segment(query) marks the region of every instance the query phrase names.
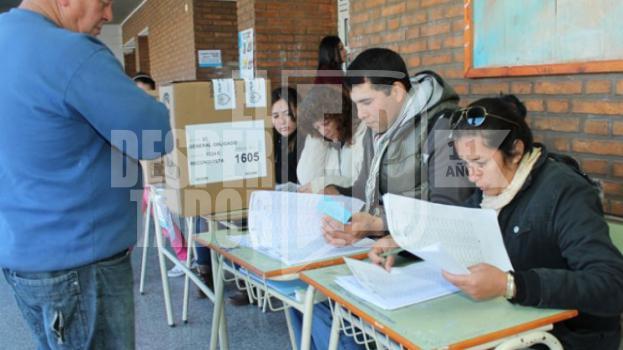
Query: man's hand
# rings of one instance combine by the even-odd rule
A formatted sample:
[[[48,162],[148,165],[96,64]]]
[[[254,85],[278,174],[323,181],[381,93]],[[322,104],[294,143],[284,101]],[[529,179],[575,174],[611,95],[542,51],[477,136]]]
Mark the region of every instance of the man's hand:
[[[386,257],[382,257],[381,255],[399,247],[398,245],[391,236],[386,236],[375,243],[369,252],[368,255],[372,263],[379,265],[386,269],[389,272],[394,264],[395,260],[395,255],[390,255]]]
[[[343,224],[327,216],[323,217],[322,224],[322,228],[324,237],[327,242],[335,246],[341,247],[351,245],[373,233],[378,232],[383,230],[383,220],[368,213],[354,213],[349,224]]]
[[[457,275],[444,271],[442,272],[444,277],[450,282],[459,288],[473,299],[478,300],[486,300],[505,295],[507,278],[506,273],[489,264],[482,263],[473,266],[468,269],[472,272],[468,275]]]

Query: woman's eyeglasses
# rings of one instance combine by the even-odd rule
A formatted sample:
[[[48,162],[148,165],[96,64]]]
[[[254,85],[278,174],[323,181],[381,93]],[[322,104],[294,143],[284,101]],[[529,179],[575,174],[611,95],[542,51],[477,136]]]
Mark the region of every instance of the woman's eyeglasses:
[[[450,119],[450,125],[452,129],[456,129],[459,124],[464,121],[467,126],[474,128],[482,126],[488,117],[492,117],[515,125],[515,126],[520,127],[518,123],[511,120],[510,119],[486,112],[488,111],[485,108],[480,106],[472,106],[467,108],[459,109],[453,113]]]

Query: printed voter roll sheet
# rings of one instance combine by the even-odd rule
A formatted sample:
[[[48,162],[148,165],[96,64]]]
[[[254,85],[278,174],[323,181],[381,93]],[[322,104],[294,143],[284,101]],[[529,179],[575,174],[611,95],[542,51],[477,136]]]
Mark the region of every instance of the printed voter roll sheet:
[[[287,264],[295,264],[308,262],[366,251],[374,242],[368,239],[362,240],[353,246],[340,248],[328,244],[324,239],[321,227],[322,219],[325,214],[318,209],[318,204],[326,195],[276,191],[257,191],[252,193],[250,201],[248,217],[248,228],[252,247]],[[362,208],[364,203],[359,199],[341,196],[329,196],[334,200],[343,205],[348,211],[357,212]]]
[[[512,271],[513,268],[504,245],[495,210],[468,208],[437,204],[411,198],[386,193],[383,197],[390,232],[395,241],[403,248],[449,272],[466,274],[468,267],[481,263],[487,263],[496,267],[503,271]]]
[[[346,263],[353,276],[341,276],[336,279],[336,283],[354,295],[383,309],[391,310],[443,296],[456,292],[459,289],[444,279],[439,268],[426,261],[413,263],[402,267],[395,267],[389,272],[378,266],[368,262],[345,258]]]
[[[249,121],[186,125],[186,134],[189,176],[189,184],[196,185],[223,182],[254,178],[259,178],[267,176],[267,159],[264,120]]]

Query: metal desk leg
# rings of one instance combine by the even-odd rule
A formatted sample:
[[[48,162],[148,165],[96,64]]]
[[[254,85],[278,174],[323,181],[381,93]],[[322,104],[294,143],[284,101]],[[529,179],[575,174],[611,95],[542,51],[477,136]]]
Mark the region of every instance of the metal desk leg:
[[[329,346],[329,350],[337,350],[339,341],[340,333],[340,326],[342,318],[341,313],[341,307],[336,303],[335,303],[332,315],[332,324],[331,329]]]
[[[195,219],[189,216],[186,220],[186,230],[187,232],[185,236],[187,253],[186,267],[190,269],[191,268],[193,252],[194,252],[193,237],[195,230]],[[190,283],[190,278],[188,274],[185,274],[184,288],[183,301],[183,308],[182,319],[184,323],[188,322],[189,293]]]
[[[228,338],[227,327],[224,310],[224,302],[221,302],[221,309],[220,313],[221,315],[220,319],[219,332],[219,338],[220,346],[221,350],[228,350],[229,348]]]
[[[144,224],[143,247],[141,265],[140,284],[139,291],[142,296],[144,293],[144,284],[146,272],[147,253],[150,241],[150,237],[149,233],[150,231],[152,204],[152,189],[148,188],[144,189],[149,191],[146,210],[145,213]]]
[[[172,327],[175,325],[173,321],[170,294],[169,282],[166,269],[165,258],[163,251],[164,247],[162,233],[160,225],[159,220],[157,219],[160,215],[157,204],[154,207],[155,216],[154,223],[156,228],[155,233],[156,238],[160,270],[165,303],[165,308],[168,325]]]
[[[213,255],[212,259],[212,263],[218,265],[216,269],[217,273],[214,277],[215,298],[214,303],[214,309],[212,323],[210,342],[210,350],[216,350],[217,345],[218,341],[219,332],[221,329],[221,322],[224,321],[224,309],[223,305],[224,301],[224,288],[222,258],[218,258],[219,262],[217,264]]]
[[[211,261],[211,267],[213,272],[214,300],[213,298],[214,308],[213,321],[211,332],[211,349],[215,349],[212,346],[212,342],[216,343],[215,333],[218,326],[218,333],[221,350],[228,350],[229,346],[227,332],[227,325],[224,310],[224,276],[223,257],[218,255],[215,251],[210,251]],[[211,239],[213,241],[217,226],[215,221],[208,221],[208,230],[211,234]],[[220,313],[219,322],[214,322],[218,318],[216,318]],[[218,293],[220,289],[220,296]]]
[[[549,349],[554,350],[562,350],[563,348],[559,340],[551,334],[547,332],[543,331],[537,331],[533,332],[529,332],[529,333],[514,337],[504,342],[495,348],[497,350],[508,350],[523,349],[531,346],[537,344],[545,344]]]
[[[311,335],[312,321],[314,301],[315,288],[309,284],[305,296],[303,317],[303,321],[301,341],[301,350],[309,350],[311,343]]]
[[[291,323],[292,321],[290,316],[291,308],[289,307],[285,307],[284,310],[287,325],[291,344],[292,350],[297,350],[298,348],[297,343],[296,345],[296,340],[293,328]]]

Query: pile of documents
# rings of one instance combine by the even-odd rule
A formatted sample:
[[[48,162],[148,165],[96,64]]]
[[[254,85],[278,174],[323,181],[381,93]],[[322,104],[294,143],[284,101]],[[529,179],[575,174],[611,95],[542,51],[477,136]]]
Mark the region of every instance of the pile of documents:
[[[322,208],[332,208],[338,213],[330,213],[336,216],[342,216],[346,213],[358,212],[362,208],[364,203],[356,198],[278,191],[257,191],[252,194],[249,207],[248,219],[249,245],[254,249],[279,260],[288,265],[303,264],[335,257],[346,256],[368,251],[374,242],[369,239],[365,239],[352,246],[339,248],[328,244],[323,237],[321,226],[323,216],[329,214]],[[343,210],[335,210],[336,206]],[[327,206],[328,198],[331,204]]]
[[[335,282],[354,295],[383,309],[391,310],[446,295],[459,290],[443,278],[441,270],[456,274],[470,274],[468,267],[480,263],[487,263],[496,267],[503,271],[513,271],[512,266],[503,242],[495,211],[491,210],[466,208],[437,204],[387,193],[383,198],[390,232],[395,241],[403,248],[424,260],[404,267],[394,268],[389,272],[380,267],[367,262],[347,260],[347,264],[353,275],[338,277]]]
[[[392,310],[457,292],[458,289],[443,278],[438,268],[427,262],[416,262],[407,266],[393,268],[390,273],[381,267],[368,262],[344,258],[353,275],[336,277],[336,283],[354,295],[385,310]]]

